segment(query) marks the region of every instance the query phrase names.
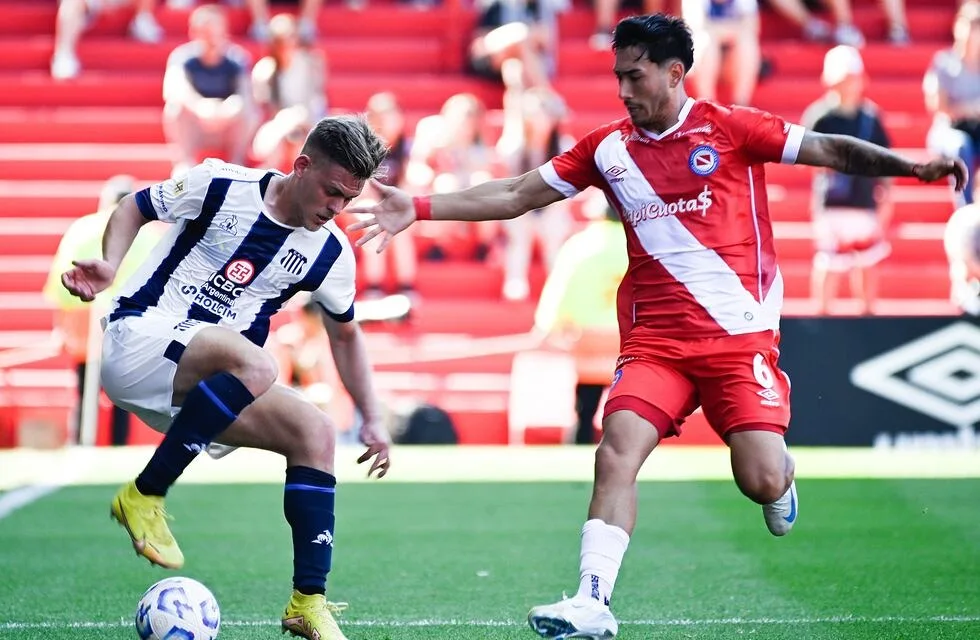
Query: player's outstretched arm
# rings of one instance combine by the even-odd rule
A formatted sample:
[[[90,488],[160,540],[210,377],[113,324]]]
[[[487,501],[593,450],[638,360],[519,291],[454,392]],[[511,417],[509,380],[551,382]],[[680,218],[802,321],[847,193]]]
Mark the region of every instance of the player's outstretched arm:
[[[141,227],[148,221],[137,208],[134,195],[130,194],[124,197],[110,216],[102,240],[103,260],[95,259],[73,261],[74,267],[62,275],[61,280],[64,287],[72,294],[87,302],[94,300],[97,294],[108,288],[113,282],[119,266],[134,240]]]
[[[123,198],[108,220],[102,243],[103,259],[111,265],[114,271],[118,268],[126,254],[131,247],[140,229],[149,221],[138,208],[134,194],[129,194]]]
[[[375,205],[348,208],[349,212],[365,215],[364,219],[349,226],[347,230],[352,231],[363,229],[367,231],[356,243],[360,247],[379,235],[385,234],[377,250],[382,251],[394,235],[402,231],[419,219],[469,221],[499,220],[515,218],[529,211],[547,206],[566,197],[546,183],[537,168],[515,178],[492,180],[461,191],[445,193],[414,199],[402,190],[375,183],[384,198]]]
[[[324,321],[337,371],[345,388],[349,393],[361,415],[363,422],[360,432],[361,442],[367,446],[367,450],[356,462],[361,463],[372,461],[367,475],[372,476],[377,470],[377,478],[385,477],[390,465],[389,451],[391,439],[383,422],[379,403],[374,386],[365,338],[356,321],[339,322],[324,315]]]
[[[917,163],[883,147],[851,136],[818,133],[808,130],[803,137],[797,159],[797,164],[830,168],[843,173],[880,177],[891,176],[914,176],[925,182],[931,182],[953,175],[957,191],[964,189],[967,179],[967,168],[960,159],[938,158],[925,163]]]

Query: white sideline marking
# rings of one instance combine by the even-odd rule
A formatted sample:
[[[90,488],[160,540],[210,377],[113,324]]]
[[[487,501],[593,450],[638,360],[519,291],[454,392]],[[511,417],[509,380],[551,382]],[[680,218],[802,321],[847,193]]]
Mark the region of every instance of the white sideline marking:
[[[780,618],[767,617],[753,618],[735,618],[694,619],[685,618],[669,619],[629,620],[619,621],[622,625],[668,627],[744,626],[782,625],[801,626],[820,624],[871,624],[894,623],[969,623],[980,622],[980,615],[900,616],[843,616]],[[502,620],[421,619],[417,620],[365,620],[340,621],[344,627],[383,627],[387,626],[412,627],[448,626],[453,627],[516,627],[525,625],[525,621]],[[0,622],[0,630],[77,629],[101,629],[124,628],[133,625],[133,621],[121,619],[116,621],[36,622]],[[221,627],[255,627],[278,626],[281,622],[277,619],[247,621],[235,620],[221,621]]]
[[[83,472],[91,466],[92,459],[90,454],[83,454],[64,462],[59,466],[37,466],[41,471],[52,474],[53,478],[49,481],[34,483],[12,489],[6,493],[0,495],[0,521],[14,512],[39,500],[57,491],[67,485],[73,484]]]
[[[15,511],[36,501],[56,491],[61,488],[64,484],[48,484],[46,485],[30,485],[13,490],[0,496],[0,520],[8,516]]]

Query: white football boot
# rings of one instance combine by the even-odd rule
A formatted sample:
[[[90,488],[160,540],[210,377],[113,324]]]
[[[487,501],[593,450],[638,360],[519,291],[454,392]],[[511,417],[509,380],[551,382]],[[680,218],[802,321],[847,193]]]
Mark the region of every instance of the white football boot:
[[[542,637],[563,640],[574,638],[594,640],[607,640],[615,637],[618,631],[618,624],[608,606],[590,598],[566,598],[556,603],[532,608],[528,616],[528,622],[531,628]]]
[[[785,494],[775,502],[762,507],[767,527],[774,536],[783,536],[790,532],[798,518],[799,504],[794,480]]]

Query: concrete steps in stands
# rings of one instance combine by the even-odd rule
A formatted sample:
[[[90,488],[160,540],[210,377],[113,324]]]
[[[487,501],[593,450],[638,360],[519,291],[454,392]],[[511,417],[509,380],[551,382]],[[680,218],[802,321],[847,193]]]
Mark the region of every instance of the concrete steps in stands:
[[[383,38],[413,35],[429,39],[446,37],[448,25],[455,24],[454,14],[464,15],[446,6],[435,7],[430,10],[422,11],[398,3],[381,1],[362,11],[352,10],[345,7],[327,7],[320,12],[318,24],[323,40],[334,36],[364,38]],[[51,35],[55,23],[56,5],[52,3],[2,2],[3,19],[0,23],[0,36]],[[109,10],[101,13],[86,32],[88,38],[110,37],[127,38],[128,26],[134,11],[126,6],[118,10]],[[162,4],[155,11],[155,16],[167,35],[174,38],[187,37],[189,9],[171,9]],[[226,7],[230,31],[235,38],[243,38],[251,22],[248,10],[243,7]]]
[[[318,14],[318,27],[325,40],[332,36],[351,37],[395,37],[410,33],[425,37],[446,38],[451,29],[469,28],[475,16],[471,10],[457,11],[450,2],[422,11],[398,3],[381,1],[359,11],[337,6],[324,7]],[[954,0],[939,0],[935,2],[909,3],[907,9],[908,21],[913,41],[934,40],[948,40],[951,36],[952,19],[956,5]],[[4,19],[0,24],[0,35],[50,34],[55,20],[56,6],[52,3],[29,4],[18,2],[3,2]],[[572,9],[559,16],[559,32],[563,38],[586,38],[593,32],[595,25],[594,11],[585,3],[577,3]],[[870,41],[883,40],[886,32],[886,22],[879,5],[873,2],[853,7],[854,21]],[[88,35],[125,37],[132,9],[105,11],[92,25]],[[762,15],[762,34],[764,39],[800,39],[800,28],[767,10]],[[161,6],[154,13],[168,36],[180,37],[186,34],[188,11]],[[228,8],[232,34],[243,37],[251,21],[245,8]]]
[[[911,35],[913,41],[951,41],[952,23],[957,0],[936,0],[932,2],[926,1],[919,3],[907,2],[907,18]],[[869,42],[884,41],[886,37],[887,25],[880,3],[872,1],[866,2],[852,2],[854,23],[864,34]],[[594,12],[584,5],[577,5],[574,10],[559,16],[559,32],[563,38],[584,40],[591,35],[595,27]],[[761,36],[764,41],[783,40],[802,40],[800,28],[769,9],[761,13]]]
[[[46,71],[0,72],[0,81],[4,86],[19,85],[19,91],[0,93],[0,107],[163,106],[161,90],[163,71],[124,72],[89,71],[68,82],[53,80]],[[427,109],[434,113],[449,96],[461,92],[475,93],[489,108],[500,108],[502,95],[499,85],[464,75],[426,74],[337,74],[331,76],[328,91],[331,103],[335,108],[362,109],[369,97],[383,87],[396,93],[405,109]],[[801,112],[823,92],[818,80],[788,77],[771,79],[758,87],[752,103],[759,108],[775,112]],[[603,80],[588,76],[557,78],[553,86],[564,96],[571,110],[604,111],[613,114],[623,111],[612,78]],[[878,79],[868,87],[868,96],[887,112],[921,111],[923,99],[920,86],[908,79]],[[126,92],[113,90],[124,83]]]
[[[164,137],[160,109],[156,107],[129,107],[123,107],[0,108],[0,143],[70,143],[129,144],[164,143]],[[885,125],[895,147],[918,148],[924,146],[931,119],[926,113],[884,113]],[[588,110],[571,112],[563,126],[568,133],[578,139],[601,124],[625,116],[622,108],[618,106],[612,110]],[[486,140],[496,140],[502,128],[503,115],[500,109],[490,109],[487,113],[485,135]],[[406,114],[406,125],[411,132],[419,120],[431,113],[429,109],[409,110]],[[793,122],[799,122],[802,114],[794,111],[779,111],[778,114]]]
[[[92,148],[94,154],[87,160],[82,156],[72,156],[77,152],[58,154],[69,145],[32,145],[39,148],[37,157],[20,162],[15,160],[22,150],[8,151],[17,145],[0,145],[0,171],[6,171],[4,180],[0,180],[0,221],[4,218],[72,218],[92,211],[96,205],[102,179],[116,173],[129,173],[146,182],[168,176],[170,169],[165,147],[145,145],[140,152],[128,156],[126,150],[117,145],[79,145],[79,152]],[[944,224],[954,209],[951,187],[940,184],[923,185],[910,180],[902,180],[891,189],[896,221]],[[776,221],[802,221],[810,219],[810,195],[808,171],[791,168],[785,172],[780,166],[770,166],[782,175],[792,175],[796,186],[789,187],[778,177],[769,177],[768,199],[771,216]],[[64,182],[43,180],[49,172],[79,179]],[[101,149],[105,156],[94,155],[96,149]],[[17,232],[8,222],[4,228]],[[578,201],[573,201],[573,208],[577,213]],[[51,146],[50,154],[40,148]],[[22,145],[28,152],[31,145]]]
[[[924,40],[900,48],[885,42],[869,42],[861,51],[872,84],[880,78],[913,78],[919,83],[937,50],[943,47],[942,41]],[[797,37],[784,40],[769,40],[762,43],[762,54],[771,66],[771,78],[792,77],[819,78],[822,72],[824,53],[830,47],[801,41]],[[612,59],[609,52],[592,49],[586,40],[570,40],[563,42],[558,54],[558,71],[563,75],[585,75],[612,78]]]
[[[393,38],[327,38],[319,48],[327,58],[329,70],[349,73],[438,73],[444,70],[445,62],[441,44],[435,40],[404,36]],[[84,71],[159,72],[164,68],[171,50],[186,42],[186,37],[166,39],[156,44],[147,44],[125,38],[85,37],[79,43],[77,54]],[[53,51],[53,39],[48,36],[30,35],[26,36],[0,38],[0,71],[48,70]],[[240,42],[256,61],[264,54],[266,46],[251,41]]]
[[[439,41],[415,37],[353,38],[343,36],[325,38],[318,48],[326,57],[330,71],[337,73],[438,73],[446,71],[443,47]],[[124,38],[95,36],[82,38],[77,53],[84,71],[158,72],[163,69],[170,52],[185,41],[185,37],[169,38],[155,44],[148,44]],[[889,43],[871,42],[861,51],[871,79],[914,78],[919,81],[940,45],[933,41],[923,41],[899,49]],[[796,77],[819,78],[822,69],[824,48],[796,40],[765,42],[762,55],[771,63],[773,77]],[[47,70],[53,51],[53,39],[46,35],[0,36],[0,71]],[[586,41],[570,40],[562,43],[558,53],[557,70],[561,77],[586,76],[612,80],[610,52],[593,50]],[[264,45],[243,39],[241,43],[255,61],[265,53]]]

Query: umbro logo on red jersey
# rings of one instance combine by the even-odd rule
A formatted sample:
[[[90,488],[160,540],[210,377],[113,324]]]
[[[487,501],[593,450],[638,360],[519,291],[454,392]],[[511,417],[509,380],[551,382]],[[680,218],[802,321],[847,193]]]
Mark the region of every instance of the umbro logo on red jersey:
[[[611,184],[625,181],[624,173],[627,173],[627,169],[618,165],[614,165],[603,171],[607,177],[607,181]]]
[[[604,171],[608,178],[607,179],[610,184],[621,182],[625,180],[624,174],[628,171],[626,168],[616,165],[614,165]]]

